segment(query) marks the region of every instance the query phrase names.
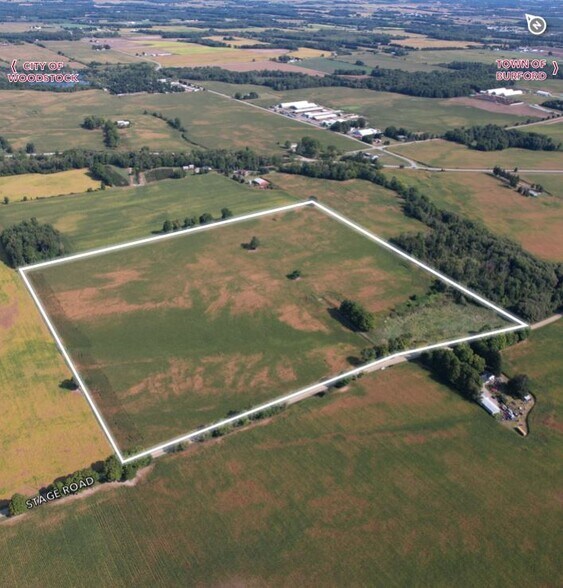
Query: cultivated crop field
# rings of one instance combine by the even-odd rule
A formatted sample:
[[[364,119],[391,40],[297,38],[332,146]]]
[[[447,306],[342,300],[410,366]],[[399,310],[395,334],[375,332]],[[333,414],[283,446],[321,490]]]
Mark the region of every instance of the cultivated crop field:
[[[12,564],[0,567],[0,583],[14,585],[11,567],[16,566],[23,587],[39,577],[46,583],[59,581],[62,573],[75,574],[79,569],[96,568],[97,574],[83,577],[84,586],[130,582],[131,578],[149,578],[152,584],[175,584],[185,582],[186,572],[195,584],[317,585],[321,576],[326,586],[391,584],[396,585],[468,586],[532,584],[557,585],[561,583],[558,507],[560,476],[554,475],[553,464],[563,460],[561,436],[551,424],[550,415],[561,421],[562,363],[546,363],[546,347],[552,356],[563,342],[561,327],[551,327],[533,333],[523,358],[510,359],[515,371],[528,370],[527,356],[541,379],[549,373],[531,417],[532,436],[525,439],[499,426],[483,410],[439,384],[415,365],[400,365],[364,377],[344,393],[337,393],[292,407],[264,425],[188,449],[186,453],[158,460],[148,478],[135,486],[99,492],[83,500],[44,507],[4,529],[0,537],[0,555]],[[56,550],[62,565],[47,566],[46,554]]]
[[[0,401],[2,408],[2,439],[0,455],[0,500],[8,499],[15,492],[33,493],[59,476],[72,472],[104,457],[110,452],[110,448],[85,400],[80,394],[60,388],[62,380],[69,378],[70,374],[58,352],[50,334],[40,320],[33,303],[20,277],[0,261]]]
[[[432,172],[405,170],[393,170],[392,174],[405,183],[417,187],[440,207],[453,211],[466,217],[481,221],[492,231],[518,242],[527,250],[541,258],[553,261],[563,261],[563,193],[544,194],[537,198],[526,198],[503,182],[486,173]],[[531,180],[526,174],[526,179],[543,184],[547,191],[551,188],[550,179],[554,186],[561,183],[559,177],[546,174],[536,174]]]
[[[3,135],[17,148],[25,147],[26,142],[33,141],[39,153],[74,148],[101,150],[104,146],[102,132],[82,129],[81,124],[86,115],[95,115],[114,120],[125,119],[132,121],[131,128],[119,132],[121,140],[118,149],[128,150],[150,145],[154,150],[188,151],[195,146],[234,149],[248,147],[264,153],[281,153],[280,145],[287,140],[298,141],[305,135],[313,136],[326,146],[331,144],[344,151],[356,150],[362,146],[349,138],[305,125],[252,107],[243,103],[206,92],[197,93],[136,95],[117,97],[101,91],[93,90],[71,93],[53,93],[29,91],[0,91],[0,126]],[[186,128],[190,143],[183,140],[180,133],[167,125],[165,121],[143,114],[145,110],[161,112],[169,118],[179,117]]]
[[[470,149],[462,145],[438,139],[432,141],[415,144],[393,146],[390,151],[406,156],[426,165],[442,168],[477,168],[492,169],[496,164],[507,169],[512,169],[516,167],[524,169],[563,169],[563,151],[554,152],[529,150],[513,148],[505,149],[500,151],[486,152]],[[535,125],[529,129],[536,129]],[[487,117],[492,114],[487,113]]]
[[[345,370],[376,333],[364,336],[353,331],[336,309],[344,298],[352,298],[384,320],[392,308],[413,295],[423,295],[430,287],[431,277],[319,211],[308,207],[132,248],[35,270],[27,273],[122,449],[153,445],[225,417],[231,410],[243,410]],[[467,321],[443,320],[441,329],[436,315],[427,335],[423,329],[415,331],[417,345],[439,341],[503,323],[493,314],[483,310],[476,315],[466,311]],[[256,235],[262,243],[255,251],[243,245]],[[442,317],[455,304],[442,304],[435,311]],[[300,280],[291,280],[286,276],[296,268],[303,272]]]
[[[12,203],[8,206],[0,206],[0,230],[34,216],[39,222],[51,224],[62,233],[67,241],[68,250],[75,252],[86,249],[108,245],[112,243],[150,236],[152,232],[160,230],[164,221],[200,215],[207,212],[218,218],[222,207],[229,207],[234,214],[242,214],[293,202],[296,198],[281,190],[257,190],[230,180],[219,174],[210,174],[190,176],[179,180],[165,180],[136,188],[115,188],[97,192],[28,202]]]
[[[307,99],[320,104],[365,116],[371,125],[383,129],[391,125],[402,126],[412,131],[422,131],[443,134],[445,130],[456,127],[490,123],[504,125],[526,120],[526,118],[517,115],[487,112],[472,106],[458,104],[446,99],[425,98],[408,96],[395,93],[349,88],[328,88],[303,89],[276,93],[276,99],[272,101],[269,97],[255,102],[268,106],[281,102]]]
[[[89,189],[96,190],[100,189],[100,182],[94,179],[88,174],[88,170],[70,170],[52,174],[26,174],[0,177],[0,198],[9,197],[10,201],[19,201],[25,198],[29,199],[41,197],[47,197],[85,192]]]

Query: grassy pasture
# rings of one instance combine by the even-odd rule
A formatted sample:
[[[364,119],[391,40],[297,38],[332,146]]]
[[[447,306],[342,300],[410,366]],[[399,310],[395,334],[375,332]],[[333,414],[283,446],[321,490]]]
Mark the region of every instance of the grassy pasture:
[[[88,91],[60,94],[31,91],[5,91],[0,93],[2,101],[0,108],[0,125],[3,129],[3,133],[17,148],[24,147],[29,140],[34,143],[38,152],[49,152],[74,148],[100,150],[104,149],[102,132],[98,130],[87,131],[80,126],[86,115],[93,114],[114,120],[123,119],[131,120],[132,126],[128,129],[119,131],[121,139],[119,149],[138,149],[149,144],[152,149],[189,150],[189,145],[181,139],[180,134],[160,119],[142,114],[144,109],[136,105],[132,106],[127,98],[121,98],[107,94],[102,91]],[[155,110],[159,107],[153,103],[158,99],[146,97],[147,107],[152,105]]]
[[[270,175],[271,180],[286,192],[302,199],[314,196],[322,203],[331,207],[386,239],[396,236],[403,232],[422,232],[426,230],[426,226],[414,219],[405,216],[401,210],[401,202],[394,192],[371,183],[359,180],[353,180],[342,182],[304,177],[295,175],[274,173]]]
[[[442,133],[446,130],[457,127],[491,123],[502,125],[525,120],[525,118],[516,115],[490,112],[471,106],[452,103],[447,100],[415,97],[393,93],[347,88],[329,88],[313,88],[276,93],[276,99],[265,97],[257,103],[270,106],[279,102],[306,99],[328,106],[363,115],[367,118],[370,124],[383,129],[389,125],[402,126],[413,131],[423,131],[437,133]]]
[[[509,358],[516,371],[532,368],[545,382],[532,417],[532,433],[526,440],[499,426],[476,405],[469,404],[413,365],[401,365],[363,378],[348,392],[298,404],[266,424],[158,461],[148,478],[132,488],[119,488],[66,504],[43,506],[0,533],[0,552],[11,565],[0,566],[0,581],[7,585],[22,586],[60,581],[61,574],[74,574],[82,569],[96,568],[97,574],[83,576],[84,586],[127,584],[133,576],[138,585],[197,583],[218,585],[249,584],[277,586],[298,585],[344,585],[403,586],[560,585],[558,498],[562,477],[555,467],[563,459],[561,436],[552,425],[551,414],[560,420],[563,373],[554,353],[563,342],[561,327],[549,327],[533,334],[522,357]],[[45,554],[56,550],[62,565],[50,566]]]
[[[122,447],[149,446],[225,416],[231,410],[241,410],[349,368],[349,356],[356,356],[368,342],[332,316],[342,299],[352,297],[381,317],[381,324],[393,306],[427,290],[432,278],[315,209],[303,209],[196,234],[32,272],[32,279]],[[487,324],[496,326],[503,323],[486,310],[475,312],[443,304],[424,318],[432,327],[411,329],[419,345],[477,331]],[[252,253],[240,246],[256,234],[264,244]],[[285,276],[297,267],[303,272],[303,279],[294,283]]]
[[[476,168],[491,169],[496,165],[509,169],[516,167],[524,169],[563,169],[563,152],[534,151],[514,148],[491,152],[485,152],[474,150],[458,144],[438,139],[433,141],[414,144],[393,146],[390,151],[403,155],[429,166],[444,168]]]
[[[280,152],[279,143],[283,144],[286,140],[296,141],[305,135],[315,136],[325,145],[333,144],[344,151],[357,149],[358,142],[253,108],[248,105],[205,92],[193,94],[147,94],[118,97],[99,91],[86,91],[64,94],[28,91],[0,91],[0,127],[3,135],[17,147],[24,147],[27,141],[33,141],[38,151],[47,152],[71,148],[104,149],[102,132],[84,130],[80,126],[85,116],[89,114],[102,116],[113,120],[130,119],[133,126],[120,132],[122,139],[119,149],[138,149],[146,145],[157,150],[190,150],[190,145],[181,139],[180,134],[161,120],[144,114],[144,110],[161,112],[171,118],[179,116],[188,131],[188,137],[196,144],[210,148],[242,148],[247,146],[262,152]],[[233,93],[238,89],[233,85]]]
[[[180,180],[166,180],[149,185],[132,188],[115,188],[88,194],[17,203],[0,207],[0,229],[35,216],[41,223],[50,223],[63,233],[73,251],[77,251],[142,237],[149,236],[152,231],[160,230],[165,219],[183,219],[187,216],[200,215],[207,211],[218,217],[222,207],[228,207],[236,214],[269,208],[291,202],[295,198],[280,190],[255,190],[217,174],[188,176]]]
[[[18,274],[0,262],[0,402],[2,406],[2,425],[0,433],[0,499],[6,499],[16,492],[35,493],[37,489],[59,477],[72,472],[106,456],[110,449],[86,401],[80,394],[61,389],[58,384],[70,375]]]
[[[84,170],[70,170],[52,174],[28,174],[0,177],[0,198],[9,197],[11,202],[20,201],[25,197],[29,199],[86,192],[89,188],[95,190],[100,188],[100,182],[95,180]]]
[[[508,373],[512,375],[519,373],[527,373],[531,379],[533,392],[536,397],[537,404],[530,416],[530,434],[537,436],[538,441],[548,445],[551,435],[558,435],[558,448],[561,455],[562,445],[561,441],[563,408],[562,384],[563,380],[563,370],[559,352],[563,339],[563,319],[535,331],[529,339],[505,351],[504,356]],[[553,460],[553,464],[560,460]]]
[[[481,221],[494,233],[505,236],[520,243],[523,247],[538,257],[553,261],[563,261],[563,237],[561,229],[563,225],[563,195],[560,190],[556,193],[535,198],[523,197],[504,183],[488,174],[483,173],[431,172],[405,170],[393,170],[392,174],[407,184],[417,187],[440,207],[456,212],[466,217]],[[558,177],[545,174],[537,174],[531,181],[542,183],[548,191],[550,179],[555,186],[561,185]]]

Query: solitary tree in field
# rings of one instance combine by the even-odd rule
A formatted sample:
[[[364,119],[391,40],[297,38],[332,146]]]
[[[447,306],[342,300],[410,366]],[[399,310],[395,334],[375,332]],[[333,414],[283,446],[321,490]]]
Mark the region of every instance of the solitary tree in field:
[[[292,273],[287,274],[287,278],[291,280],[295,280],[299,279],[302,275],[301,271],[298,269],[296,269],[291,272]]]
[[[35,153],[36,150],[35,147],[34,143],[30,142],[28,142],[25,147],[26,153],[31,154]]]
[[[172,222],[168,219],[164,221],[162,229],[163,232],[168,232],[172,231]]]
[[[249,244],[249,249],[252,250],[257,250],[260,245],[260,243],[259,239],[255,236],[253,236],[250,241]]]
[[[5,196],[3,199],[3,203],[7,205],[8,203],[9,205],[10,200],[8,196]]]
[[[185,228],[189,228],[194,226],[197,224],[197,220],[196,217],[186,217],[184,220],[183,227]]]
[[[228,208],[222,208],[221,211],[221,217],[224,221],[225,220],[230,218],[234,216],[233,215],[232,211]]]

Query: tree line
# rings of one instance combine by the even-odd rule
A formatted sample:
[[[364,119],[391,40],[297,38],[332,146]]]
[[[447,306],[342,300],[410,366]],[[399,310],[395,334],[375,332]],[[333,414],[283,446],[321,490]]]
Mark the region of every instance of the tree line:
[[[470,148],[482,151],[487,151],[502,150],[508,148],[519,148],[531,150],[555,151],[560,149],[562,143],[555,143],[551,137],[531,132],[524,132],[513,129],[505,129],[497,125],[491,124],[482,126],[474,126],[467,128],[458,128],[448,131],[443,135],[446,140],[466,145]]]
[[[442,71],[420,72],[408,72],[400,69],[374,68],[368,78],[353,78],[331,74],[322,77],[296,72],[266,70],[242,72],[235,72],[218,67],[174,68],[167,68],[161,71],[167,76],[200,81],[217,81],[235,84],[249,84],[266,86],[278,91],[323,87],[344,87],[393,92],[414,96],[444,98],[466,95],[489,87],[495,81],[494,70],[491,66],[474,62],[469,67],[459,68],[456,62],[444,65],[450,69],[447,76]]]
[[[138,471],[148,466],[152,461],[150,455],[127,464],[123,465],[115,455],[111,455],[96,469],[92,467],[81,469],[66,477],[55,481],[41,492],[42,495],[56,490],[61,496],[63,493],[63,488],[75,484],[79,484],[91,478],[97,483],[101,483],[122,482],[134,479]],[[20,493],[16,493],[11,498],[8,508],[10,516],[16,516],[22,514],[28,510],[27,505],[28,498]],[[79,490],[70,494],[75,494],[81,492]]]
[[[137,151],[122,152],[114,151],[95,151],[74,149],[51,155],[34,155],[30,158],[21,153],[13,157],[0,157],[0,176],[15,175],[31,173],[54,173],[71,169],[92,168],[96,163],[141,171],[162,167],[182,167],[192,164],[197,167],[209,167],[225,173],[240,169],[264,170],[271,166],[281,165],[282,157],[274,155],[260,155],[249,149],[232,150],[222,149],[214,149],[208,150],[198,149],[188,152],[164,152],[152,153],[147,147]]]
[[[549,99],[551,100],[544,101],[542,104],[544,107],[553,109],[563,111],[563,100],[557,99]]]

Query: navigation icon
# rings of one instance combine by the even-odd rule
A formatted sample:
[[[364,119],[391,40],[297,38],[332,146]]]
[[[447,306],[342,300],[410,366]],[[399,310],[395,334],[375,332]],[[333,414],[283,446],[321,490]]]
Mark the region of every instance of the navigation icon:
[[[543,17],[529,14],[525,14],[526,19],[529,32],[534,35],[541,35],[546,31],[547,25],[546,21]]]

